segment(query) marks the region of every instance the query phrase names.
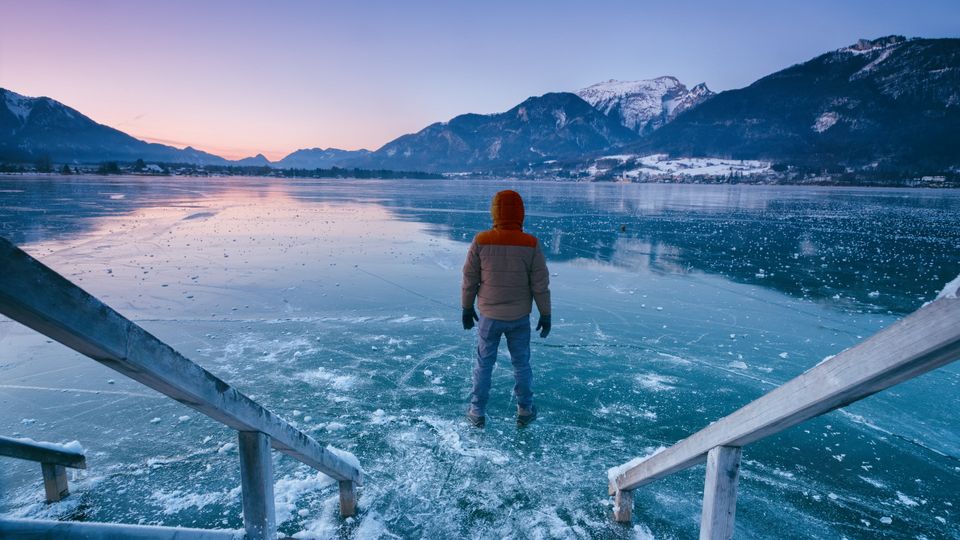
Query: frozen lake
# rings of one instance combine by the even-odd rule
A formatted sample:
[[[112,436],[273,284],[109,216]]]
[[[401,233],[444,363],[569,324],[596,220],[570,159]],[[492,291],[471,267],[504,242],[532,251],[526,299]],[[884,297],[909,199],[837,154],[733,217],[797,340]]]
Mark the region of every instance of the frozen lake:
[[[335,484],[292,459],[275,453],[280,531],[309,537],[558,538],[695,538],[703,486],[703,466],[637,489],[633,528],[613,524],[605,469],[677,441],[919,307],[960,272],[960,192],[786,187],[535,183],[502,181],[422,181],[147,178],[0,178],[0,233],[199,363],[320,440],[356,453],[368,474],[356,520],[339,520]],[[45,506],[38,465],[4,458],[0,470],[0,515],[206,527],[241,528],[235,432],[7,319],[0,317],[0,434],[58,442],[77,440],[86,448],[88,468],[73,480],[71,497]],[[960,538],[960,366],[952,365],[743,449],[736,538]],[[496,190],[516,188],[527,200],[526,230],[542,239],[552,275],[555,326],[548,340],[533,339],[533,364],[540,419],[528,429],[516,430],[505,346],[494,379],[486,431],[469,428],[464,420],[475,337],[460,328],[460,269],[471,237],[489,225],[489,201]]]

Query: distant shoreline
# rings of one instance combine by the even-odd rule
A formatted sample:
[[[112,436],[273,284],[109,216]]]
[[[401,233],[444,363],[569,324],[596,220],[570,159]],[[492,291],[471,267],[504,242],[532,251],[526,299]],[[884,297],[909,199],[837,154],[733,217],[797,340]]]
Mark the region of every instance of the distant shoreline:
[[[20,172],[0,171],[0,178],[31,177],[48,179],[119,178],[134,178],[193,179],[266,178],[280,180],[311,179],[322,180],[439,180],[454,181],[458,180],[543,182],[577,184],[632,184],[730,186],[782,187],[787,186],[807,187],[868,188],[902,188],[944,190],[960,189],[960,184],[946,180],[932,181],[923,178],[889,182],[845,182],[833,177],[820,177],[798,181],[785,181],[781,179],[759,178],[749,180],[742,178],[732,180],[716,178],[666,178],[625,181],[609,179],[581,179],[550,176],[502,175],[452,173],[425,173],[405,171],[364,171],[367,175],[355,176],[347,173],[354,171],[344,169],[341,174],[315,176],[307,174],[287,175],[283,174],[225,173],[216,172],[201,174],[157,174],[130,172],[107,174],[90,171],[67,174],[56,172]],[[381,175],[376,172],[388,173]]]

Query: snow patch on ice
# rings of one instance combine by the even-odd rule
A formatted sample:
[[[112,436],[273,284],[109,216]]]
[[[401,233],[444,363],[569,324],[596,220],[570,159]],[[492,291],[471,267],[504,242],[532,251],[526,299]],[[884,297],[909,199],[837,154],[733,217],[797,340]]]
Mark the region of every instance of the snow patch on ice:
[[[369,512],[357,528],[355,538],[365,540],[371,539],[392,538],[399,539],[401,537],[389,532],[379,515],[375,512]]]
[[[397,420],[397,416],[390,416],[385,413],[383,409],[378,409],[371,413],[370,416],[369,425],[383,425]]]
[[[335,479],[318,472],[309,476],[298,478],[288,475],[276,481],[274,485],[274,491],[276,522],[280,524],[290,520],[293,516],[297,500],[307,493],[318,491],[332,484]]]
[[[873,478],[868,477],[860,475],[859,478],[865,482],[879,489],[884,489],[888,486],[882,482]]]
[[[631,531],[631,537],[636,540],[656,540],[651,530],[646,525],[640,524],[635,524]]]
[[[652,373],[646,373],[635,376],[635,381],[643,388],[648,390],[657,392],[671,390],[675,388],[674,384],[678,381],[673,377]]]
[[[674,355],[661,352],[656,353],[661,357],[672,363],[679,365],[689,365],[692,363],[690,360]]]
[[[355,386],[357,382],[355,377],[347,375],[340,375],[332,372],[322,367],[319,367],[313,370],[298,373],[294,376],[307,383],[315,386],[330,387],[339,390],[346,390]]]
[[[436,432],[440,439],[441,446],[453,452],[462,456],[488,460],[496,465],[506,465],[509,461],[508,456],[494,449],[477,446],[472,446],[472,443],[465,443],[456,428],[456,424],[450,421],[426,416],[421,416],[419,420],[430,426]]]
[[[156,490],[150,495],[149,499],[150,503],[160,507],[164,515],[172,515],[189,508],[201,509],[211,504],[217,503],[226,498],[225,494],[221,492],[193,493],[180,490],[164,491],[166,490]]]
[[[334,516],[337,506],[338,496],[335,495],[322,501],[318,517],[304,522],[301,530],[293,535],[293,538],[305,538],[309,539],[330,538],[334,538],[339,525],[339,518]],[[317,515],[314,510],[313,515]]]
[[[594,411],[594,415],[601,417],[605,417],[611,415],[620,415],[632,418],[642,418],[647,420],[656,421],[658,417],[656,413],[652,411],[640,409],[629,405],[621,404],[608,405],[602,405]]]
[[[902,505],[910,507],[919,506],[919,503],[914,499],[908,496],[901,492],[897,491],[896,493],[897,497],[897,502]]]

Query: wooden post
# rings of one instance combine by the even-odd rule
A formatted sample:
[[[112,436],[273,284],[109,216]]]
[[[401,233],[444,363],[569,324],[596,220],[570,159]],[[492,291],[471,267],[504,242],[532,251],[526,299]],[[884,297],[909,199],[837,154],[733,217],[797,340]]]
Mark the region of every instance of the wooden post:
[[[614,519],[616,522],[623,523],[630,523],[632,519],[633,499],[633,491],[617,490],[615,494],[613,513]]]
[[[238,431],[239,445],[243,517],[247,540],[272,540],[276,538],[275,508],[272,459],[270,445],[270,437],[263,433],[254,431]]]
[[[348,517],[356,515],[356,494],[354,484],[354,482],[347,480],[339,480],[340,511],[341,517]]]
[[[739,475],[741,447],[718,446],[713,448],[708,452],[706,468],[706,475],[702,511],[700,534],[700,540],[730,540],[733,536],[736,505],[736,491]]]
[[[69,491],[67,481],[66,470],[63,465],[42,462],[41,466],[46,498],[46,502],[50,503],[59,501],[64,497],[69,496]]]

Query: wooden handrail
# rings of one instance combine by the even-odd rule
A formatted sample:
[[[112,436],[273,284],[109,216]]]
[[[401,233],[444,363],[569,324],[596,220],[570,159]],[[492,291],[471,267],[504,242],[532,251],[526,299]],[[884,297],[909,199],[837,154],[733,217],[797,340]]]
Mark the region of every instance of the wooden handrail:
[[[720,448],[737,448],[778,433],[812,418],[849,404],[892,386],[960,359],[960,298],[942,298],[931,303],[893,324],[857,345],[817,365],[800,375],[667,449],[637,463],[619,466],[608,482],[609,493],[618,497],[619,521],[629,521],[630,491],[655,480],[704,462],[710,452]],[[728,465],[734,469],[739,466],[739,451],[736,462]]]
[[[49,539],[78,538],[90,540],[244,540],[243,530],[215,530],[175,527],[86,522],[41,520],[0,518],[0,532],[5,534],[4,538],[17,538],[43,540]]]
[[[65,468],[86,469],[85,456],[82,452],[71,450],[60,445],[26,439],[19,439],[0,436],[0,456],[16,458],[40,463],[46,499],[47,502],[56,502],[69,495],[69,490],[67,476]]]
[[[355,506],[355,485],[362,485],[363,473],[348,453],[324,446],[197,364],[186,358],[165,343],[5,239],[0,237],[0,313],[33,329],[107,366],[240,432],[241,443],[246,440],[243,433],[260,433],[267,444],[265,457],[262,445],[241,445],[242,458],[252,463],[268,464],[270,446],[340,481],[341,513],[353,514]],[[246,490],[272,495],[272,478],[252,473],[243,477],[270,484]],[[273,501],[256,501],[246,498],[243,505],[269,504],[258,513],[271,512]]]

